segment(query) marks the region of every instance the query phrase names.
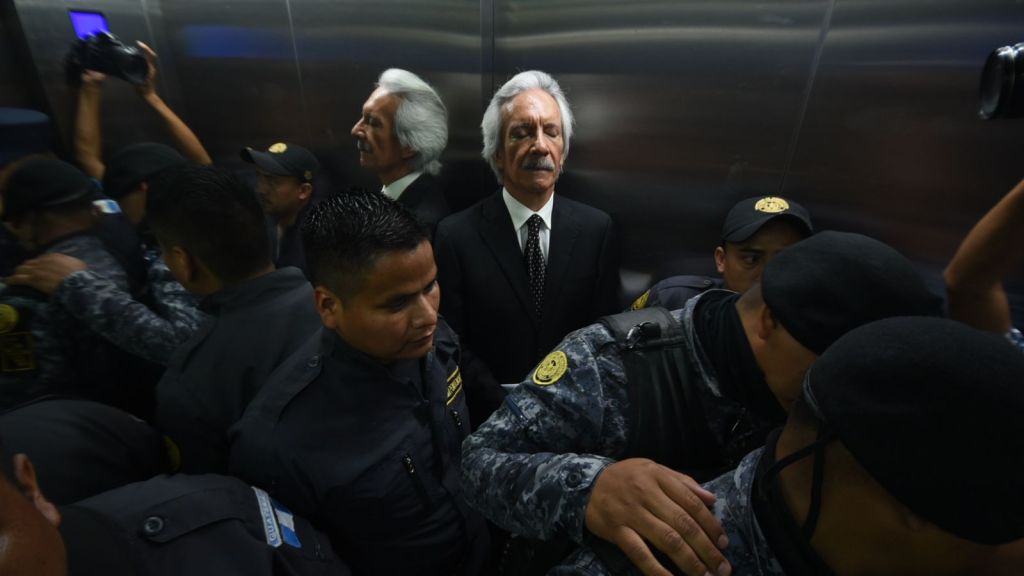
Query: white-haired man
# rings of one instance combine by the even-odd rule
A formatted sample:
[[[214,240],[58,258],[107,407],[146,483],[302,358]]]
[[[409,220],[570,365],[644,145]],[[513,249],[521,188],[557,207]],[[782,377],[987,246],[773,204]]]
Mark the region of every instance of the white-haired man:
[[[604,212],[555,194],[555,186],[564,165],[573,130],[573,115],[560,86],[550,75],[539,71],[527,71],[514,76],[496,92],[482,119],[483,155],[504,188],[473,206],[442,221],[437,230],[436,248],[441,294],[441,312],[460,335],[465,351],[486,366],[482,373],[504,383],[518,382],[567,333],[616,310],[619,283],[610,217]],[[476,422],[488,414],[473,413]]]
[[[441,169],[439,159],[447,143],[448,132],[446,108],[436,91],[418,76],[405,70],[393,68],[385,71],[379,77],[376,88],[364,104],[361,116],[350,132],[357,141],[361,166],[375,173],[383,184],[382,193],[404,205],[433,233],[439,221],[451,212],[435,177]]]

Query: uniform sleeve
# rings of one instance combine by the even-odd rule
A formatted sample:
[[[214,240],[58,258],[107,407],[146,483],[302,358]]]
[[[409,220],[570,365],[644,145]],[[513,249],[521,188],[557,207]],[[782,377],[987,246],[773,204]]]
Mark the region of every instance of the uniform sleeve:
[[[625,447],[627,398],[623,384],[623,367],[617,353],[596,354],[591,341],[596,336],[609,337],[603,327],[594,325],[573,333],[532,372],[506,400],[498,411],[463,443],[463,484],[467,500],[490,520],[506,530],[544,540],[563,533],[578,542],[582,541],[586,508],[594,481],[603,470],[623,453]]]
[[[166,266],[158,262],[149,269],[149,283],[156,311],[139,302],[109,279],[90,270],[79,271],[68,276],[57,288],[53,298],[73,315],[112,343],[126,351],[165,366],[176,348],[190,337],[202,320],[202,314],[195,306],[194,299],[171,275]]]

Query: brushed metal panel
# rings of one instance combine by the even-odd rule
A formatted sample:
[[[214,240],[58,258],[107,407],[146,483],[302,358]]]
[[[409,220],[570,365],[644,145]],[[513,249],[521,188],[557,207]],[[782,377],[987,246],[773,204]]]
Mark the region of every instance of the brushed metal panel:
[[[559,190],[612,213],[622,233],[624,268],[654,275],[713,272],[711,253],[719,238],[721,222],[730,206],[742,197],[778,191],[829,2],[822,0],[759,3],[739,0],[610,2],[596,0],[550,3],[531,0],[495,1],[495,84],[521,69],[538,68],[554,74],[566,91],[577,117],[578,127]]]
[[[190,114],[191,125],[217,163],[238,165],[238,150],[244,146],[265,147],[276,141],[307,142],[308,136],[286,0],[256,0],[211,2],[207,0],[174,0],[160,2],[166,34],[177,63],[177,74],[185,104]]]
[[[915,0],[844,0],[836,5],[785,192],[808,201],[808,205],[820,225],[868,233],[890,242],[918,263],[930,274],[934,287],[942,288],[939,274],[968,230],[1021,176],[1020,161],[1024,123],[1014,120],[987,122],[978,119],[978,85],[985,58],[996,47],[1024,40],[1024,5],[1012,0],[931,1]],[[1024,291],[1024,268],[1008,284],[1020,313],[1020,296]]]

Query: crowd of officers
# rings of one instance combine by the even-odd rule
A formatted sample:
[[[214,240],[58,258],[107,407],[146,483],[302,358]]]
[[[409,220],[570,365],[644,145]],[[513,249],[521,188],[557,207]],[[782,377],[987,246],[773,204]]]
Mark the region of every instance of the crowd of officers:
[[[138,142],[102,159],[100,127],[103,75],[86,70],[79,89],[73,165],[46,154],[47,118],[27,111],[0,111],[4,286],[0,292],[0,541],[0,574],[433,575],[738,574],[935,575],[1024,573],[1024,386],[1024,338],[1013,328],[1001,279],[1024,255],[1024,185],[1018,186],[972,230],[947,270],[948,307],[897,250],[859,233],[816,230],[808,211],[792,199],[762,195],[738,202],[727,215],[713,256],[720,278],[677,276],[660,280],[622,312],[611,219],[601,211],[555,194],[575,126],[570,107],[555,78],[537,70],[516,74],[496,92],[482,120],[483,153],[502,189],[452,215],[437,175],[447,139],[447,111],[437,93],[417,75],[393,68],[382,73],[352,130],[362,166],[380,177],[381,191],[317,191],[318,159],[298,143],[240,150],[257,175],[256,186],[219,167],[155,90],[156,54],[142,44],[151,72],[138,93],[163,121],[177,147]]]

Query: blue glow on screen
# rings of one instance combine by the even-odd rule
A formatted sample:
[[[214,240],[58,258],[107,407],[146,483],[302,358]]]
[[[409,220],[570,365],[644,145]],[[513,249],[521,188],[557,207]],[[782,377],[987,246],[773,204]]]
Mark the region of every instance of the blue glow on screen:
[[[99,31],[109,32],[109,30],[105,16],[101,13],[97,12],[79,11],[70,10],[69,15],[77,36],[82,39],[94,34]]]

